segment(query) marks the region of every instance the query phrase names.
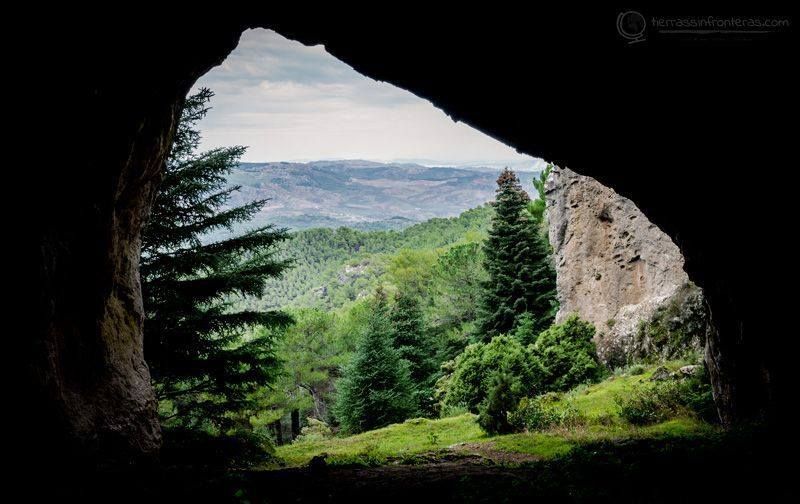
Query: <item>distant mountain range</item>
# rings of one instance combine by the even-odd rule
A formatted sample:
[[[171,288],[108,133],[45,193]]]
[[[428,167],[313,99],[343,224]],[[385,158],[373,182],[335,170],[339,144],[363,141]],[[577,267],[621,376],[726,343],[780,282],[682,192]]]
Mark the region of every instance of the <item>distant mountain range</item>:
[[[388,164],[359,160],[300,162],[241,163],[232,173],[228,181],[243,188],[232,196],[231,204],[237,205],[257,199],[270,200],[252,224],[272,223],[295,230],[319,227],[334,228],[344,226],[362,230],[399,229],[435,217],[450,217],[494,199],[495,181],[501,169],[486,167],[431,167],[410,163],[392,163]],[[533,192],[531,181],[536,172],[519,173],[526,191]]]

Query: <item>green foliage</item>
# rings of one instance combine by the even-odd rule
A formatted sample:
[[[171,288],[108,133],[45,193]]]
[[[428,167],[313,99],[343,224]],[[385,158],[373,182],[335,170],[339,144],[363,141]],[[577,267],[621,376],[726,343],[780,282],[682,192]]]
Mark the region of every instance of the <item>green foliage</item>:
[[[260,411],[250,422],[262,427],[286,416],[293,410],[300,410],[305,415],[322,421],[329,417],[329,405],[332,401],[333,382],[338,376],[340,368],[346,363],[354,348],[350,320],[336,314],[313,309],[303,309],[290,312],[295,320],[293,325],[278,331],[258,327],[256,335],[270,331],[280,333],[273,337],[280,341],[277,347],[277,354],[283,365],[279,380],[271,387],[262,389],[258,395]]]
[[[437,382],[437,396],[441,398],[443,406],[463,406],[476,413],[480,405],[486,398],[496,372],[500,370],[510,375],[514,380],[519,380],[517,385],[522,395],[534,395],[539,392],[543,370],[539,361],[533,358],[529,349],[521,345],[516,339],[506,336],[497,336],[488,343],[475,343],[470,345],[455,360],[445,368],[450,372]]]
[[[281,279],[268,282],[262,298],[247,301],[244,306],[254,309],[293,307],[315,307],[325,309],[338,309],[370,293],[381,283],[401,282],[403,291],[420,290],[420,286],[431,274],[431,261],[436,262],[436,255],[432,251],[460,243],[481,240],[489,226],[492,210],[489,205],[468,210],[454,218],[435,218],[399,231],[360,231],[348,228],[328,229],[310,229],[291,233],[292,239],[284,243],[278,257],[294,260],[293,268],[285,273]],[[412,264],[418,259],[428,259],[427,266]],[[390,279],[390,268],[396,274]],[[414,252],[421,252],[421,257],[414,256]],[[394,254],[400,254],[395,261]]]
[[[503,370],[492,373],[492,377],[486,399],[479,405],[478,425],[490,435],[510,433],[515,429],[509,419],[509,414],[516,406],[522,395],[522,385],[518,376],[513,375]]]
[[[463,414],[458,416],[434,420],[415,418],[396,424],[347,437],[335,437],[321,440],[297,442],[277,447],[276,455],[281,458],[290,466],[296,466],[308,463],[312,457],[325,452],[328,456],[327,460],[330,465],[336,465],[352,463],[371,465],[384,464],[390,459],[412,460],[417,455],[429,452],[434,448],[446,447],[459,442],[474,442],[484,439],[486,435],[478,425],[473,414]]]
[[[145,313],[144,332],[144,350],[159,401],[162,423],[171,428],[222,433],[238,427],[238,419],[254,406],[251,393],[259,386],[274,381],[278,368],[274,339],[268,335],[243,339],[243,334],[249,327],[286,325],[291,317],[276,311],[236,309],[230,301],[239,296],[260,296],[267,279],[280,276],[289,265],[275,256],[277,245],[288,237],[284,231],[265,226],[212,241],[209,236],[247,223],[266,204],[263,200],[231,207],[226,204],[238,187],[226,187],[226,178],[244,152],[244,147],[219,148],[203,153],[196,153],[200,137],[195,125],[206,113],[212,93],[205,89],[186,100],[166,169],[142,236],[141,277]]]
[[[644,373],[646,369],[645,365],[640,364],[636,364],[631,366],[630,367],[627,371],[627,373],[633,376],[640,375]]]
[[[275,454],[291,466],[306,464],[315,455],[326,453],[330,464],[356,463],[374,465],[400,461],[409,462],[451,457],[466,442],[470,453],[478,453],[500,464],[551,459],[562,456],[576,449],[596,447],[598,443],[610,443],[615,446],[649,438],[664,444],[677,439],[700,439],[715,435],[716,429],[694,418],[683,416],[668,418],[665,422],[639,427],[621,420],[613,396],[628,393],[648,384],[654,368],[650,367],[641,375],[612,376],[602,382],[588,386],[580,386],[564,394],[549,393],[541,397],[524,399],[509,416],[516,428],[527,428],[527,432],[488,437],[478,424],[476,415],[463,414],[432,420],[417,418],[353,436],[292,443],[277,448]],[[526,424],[520,420],[522,412],[527,412],[529,419]],[[670,363],[668,367],[677,369],[681,363]],[[451,406],[451,412],[456,412],[459,406]]]
[[[307,425],[302,428],[300,436],[297,437],[295,441],[298,442],[319,441],[332,437],[333,433],[329,426],[324,422],[310,416],[307,420]]]
[[[424,298],[427,293],[427,287],[430,282],[437,259],[437,255],[434,250],[426,249],[422,250],[402,249],[392,256],[388,262],[387,272],[389,281],[398,288],[401,293],[417,298]]]
[[[491,227],[484,247],[485,255],[484,265],[488,278],[483,284],[483,294],[480,305],[480,320],[478,336],[482,341],[487,341],[497,335],[510,333],[517,326],[522,315],[528,312],[533,321],[535,333],[543,330],[551,324],[556,311],[555,273],[549,253],[549,245],[533,223],[525,210],[530,200],[514,172],[506,169],[497,180],[498,187]]]
[[[595,330],[592,324],[581,320],[578,316],[573,314],[560,324],[554,325],[541,333],[532,347],[533,354],[542,364],[544,368],[542,387],[548,391],[564,391],[583,383],[590,383],[601,379],[605,371],[597,357],[593,338]]]
[[[585,424],[587,419],[578,408],[571,402],[561,403],[555,400],[558,397],[551,394],[547,394],[531,398],[523,398],[509,416],[509,420],[516,430],[526,430],[531,431],[544,430],[555,427],[573,428]]]
[[[616,397],[615,401],[619,409],[620,416],[631,424],[638,425],[644,425],[662,422],[671,417],[690,415],[695,415],[707,421],[716,421],[716,412],[713,402],[710,385],[699,378],[692,377],[684,379],[667,379],[636,388],[632,393]]]
[[[438,366],[435,356],[431,351],[433,344],[430,340],[424,322],[418,299],[410,295],[398,294],[390,316],[391,327],[393,331],[393,339],[401,358],[408,362],[410,375],[413,386],[414,401],[419,412],[431,413],[433,407],[433,378]]]
[[[399,353],[393,346],[394,341],[387,311],[385,293],[378,291],[364,335],[358,344],[355,355],[349,365],[345,367],[342,378],[337,383],[338,395],[335,407],[335,414],[345,432],[361,432],[385,426],[408,418],[415,410],[413,395],[413,386],[406,361],[401,359]]]
[[[621,417],[630,423],[636,425],[644,425],[657,423],[663,421],[670,416],[680,413],[681,404],[678,399],[679,393],[679,384],[675,381],[669,380],[654,383],[648,386],[635,389],[630,395],[617,397],[617,402]]]
[[[527,211],[530,216],[533,223],[538,227],[538,231],[542,233],[547,233],[547,224],[545,216],[546,206],[546,192],[545,187],[546,181],[554,165],[548,164],[544,170],[538,174],[538,176],[533,178],[532,183],[537,192],[537,199],[530,201],[527,207]]]
[[[647,358],[664,360],[685,358],[703,347],[705,340],[705,334],[709,323],[707,307],[700,289],[692,283],[686,283],[667,304],[658,308],[650,319],[639,324],[636,336],[636,346],[642,349],[641,354],[631,356],[629,352],[625,355],[629,360],[631,357],[640,359]],[[616,361],[623,361],[619,357]]]
[[[519,341],[522,344],[526,346],[534,344],[538,338],[537,325],[534,320],[532,315],[529,313],[523,313],[518,319],[517,326],[513,332],[513,337]]]
[[[432,322],[437,325],[446,329],[456,328],[464,324],[474,322],[477,318],[477,311],[482,291],[481,283],[486,280],[483,265],[483,250],[479,243],[471,242],[452,246],[439,256],[433,271],[433,276],[429,295],[433,299]]]

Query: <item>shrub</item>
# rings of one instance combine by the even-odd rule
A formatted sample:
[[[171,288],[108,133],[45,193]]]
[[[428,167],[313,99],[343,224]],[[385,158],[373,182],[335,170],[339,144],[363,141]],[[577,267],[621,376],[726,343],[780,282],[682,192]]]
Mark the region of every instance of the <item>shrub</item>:
[[[440,418],[446,418],[458,416],[465,414],[470,412],[466,406],[462,404],[457,404],[455,405],[445,405],[441,407],[440,414]]]
[[[564,405],[555,403],[556,396],[548,394],[532,398],[523,398],[519,403],[516,409],[509,415],[510,421],[517,430],[526,430],[530,431],[543,430],[554,427],[573,428],[585,424],[586,419],[575,406],[570,403]]]
[[[690,282],[681,287],[669,302],[658,308],[651,318],[639,324],[635,337],[633,358],[656,358],[662,360],[685,358],[698,351],[703,347],[708,326],[709,314],[700,288]]]
[[[636,425],[644,425],[661,422],[671,415],[678,412],[674,410],[675,403],[673,399],[676,391],[676,383],[672,381],[665,381],[650,385],[636,388],[628,396],[619,396],[615,398],[621,417],[630,423]]]
[[[486,398],[479,407],[478,425],[489,434],[505,434],[514,431],[513,427],[509,420],[509,414],[515,407],[521,395],[521,386],[518,378],[505,371],[500,371],[493,374],[490,388]]]
[[[716,421],[717,417],[710,386],[702,377],[692,377],[684,379],[670,379],[639,387],[625,397],[617,396],[615,400],[622,418],[634,425],[643,425],[657,423],[664,421],[671,417],[682,415],[693,415],[710,422]]]
[[[718,412],[714,402],[712,389],[707,371],[703,367],[703,372],[698,375],[683,380],[681,384],[681,402],[699,418],[710,423],[715,423],[719,422]]]
[[[317,441],[332,437],[333,433],[329,426],[323,421],[309,417],[307,420],[307,425],[302,428],[300,435],[296,438],[295,442],[304,441]]]
[[[565,391],[583,383],[590,383],[598,381],[603,377],[605,371],[598,359],[594,343],[592,339],[595,333],[594,325],[580,319],[577,315],[572,314],[563,323],[552,326],[540,334],[532,348],[533,355],[544,365],[543,388],[548,391]]]
[[[627,369],[627,374],[633,376],[645,374],[646,368],[644,365],[640,364],[636,364]]]
[[[449,406],[464,406],[476,414],[492,388],[493,374],[500,370],[509,374],[523,395],[531,395],[538,392],[542,374],[542,365],[532,356],[531,351],[514,338],[505,336],[494,337],[489,343],[475,343],[468,346],[454,361],[443,366],[444,371],[453,370],[437,382],[437,396],[441,398],[443,409]]]

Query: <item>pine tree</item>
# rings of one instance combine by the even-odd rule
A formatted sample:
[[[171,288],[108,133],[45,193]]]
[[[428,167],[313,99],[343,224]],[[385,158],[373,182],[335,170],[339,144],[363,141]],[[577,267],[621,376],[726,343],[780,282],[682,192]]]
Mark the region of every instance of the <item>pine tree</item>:
[[[210,431],[231,427],[230,411],[238,411],[250,406],[250,393],[257,387],[273,380],[278,370],[273,338],[265,336],[245,340],[242,336],[245,330],[256,325],[273,326],[287,324],[292,319],[282,312],[236,310],[232,302],[236,297],[261,295],[266,279],[278,277],[289,264],[274,257],[275,245],[288,237],[285,230],[265,226],[234,235],[234,226],[242,226],[263,208],[265,201],[257,201],[238,207],[226,207],[230,196],[239,187],[226,187],[226,178],[246,149],[236,146],[197,153],[200,137],[196,124],[208,112],[207,104],[214,94],[204,89],[186,100],[164,176],[142,235],[141,275],[145,312],[144,349],[162,411],[162,421],[168,426],[190,429],[203,428]],[[227,231],[225,239],[213,239],[209,236]]]
[[[366,330],[359,343],[352,361],[343,371],[343,376],[337,383],[338,395],[334,410],[336,417],[345,431],[353,433],[367,431],[405,420],[414,413],[413,388],[407,364],[394,347],[385,294],[379,289],[368,320]]]
[[[418,299],[414,296],[399,294],[396,298],[395,304],[391,312],[390,319],[394,342],[401,358],[408,362],[410,375],[414,388],[413,394],[418,411],[423,412],[430,411],[433,406],[433,376],[437,368],[433,345],[428,337]]]
[[[511,332],[518,324],[522,315],[527,313],[533,321],[534,330],[538,333],[553,322],[555,301],[555,274],[549,254],[549,245],[533,224],[526,210],[530,199],[521,186],[518,178],[513,171],[505,169],[497,180],[498,188],[496,192],[495,213],[484,248],[485,256],[484,266],[489,278],[483,285],[478,336],[484,341],[489,341],[494,336]]]

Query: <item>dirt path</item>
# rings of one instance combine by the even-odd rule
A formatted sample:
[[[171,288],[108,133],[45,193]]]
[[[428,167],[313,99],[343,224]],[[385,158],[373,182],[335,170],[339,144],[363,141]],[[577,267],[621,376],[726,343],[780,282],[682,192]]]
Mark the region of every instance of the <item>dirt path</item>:
[[[454,453],[469,457],[469,456],[479,458],[485,462],[506,465],[517,465],[535,462],[541,460],[541,458],[533,455],[521,453],[505,451],[496,448],[494,442],[484,442],[480,443],[460,443],[447,448]]]

